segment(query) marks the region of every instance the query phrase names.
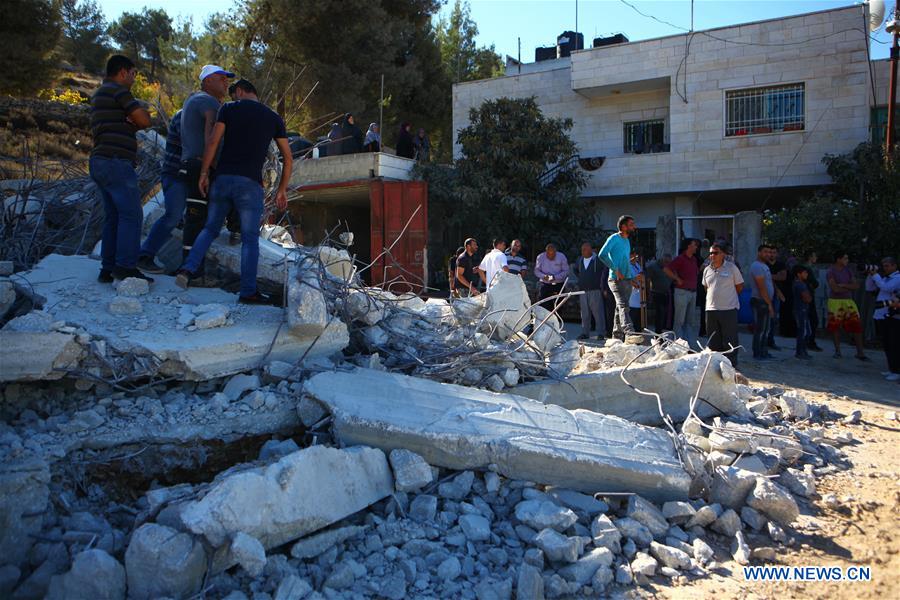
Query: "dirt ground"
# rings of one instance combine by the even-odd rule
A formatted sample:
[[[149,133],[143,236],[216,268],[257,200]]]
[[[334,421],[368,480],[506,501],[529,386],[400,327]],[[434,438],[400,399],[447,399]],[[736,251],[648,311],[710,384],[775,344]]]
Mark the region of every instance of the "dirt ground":
[[[801,518],[792,534],[795,541],[786,551],[779,550],[774,564],[794,566],[867,566],[871,568],[871,582],[798,582],[762,583],[745,580],[740,565],[732,561],[723,562],[717,574],[703,579],[674,581],[670,584],[637,590],[629,596],[673,598],[814,598],[819,599],[900,598],[900,430],[900,422],[887,419],[887,412],[900,412],[900,384],[885,381],[879,372],[887,369],[883,353],[872,350],[867,352],[873,362],[865,363],[853,359],[851,346],[843,349],[844,359],[833,359],[830,344],[820,344],[827,351],[814,354],[814,360],[803,362],[792,357],[793,340],[778,340],[784,350],[773,354],[781,360],[758,364],[746,359],[739,369],[755,385],[774,385],[801,390],[810,401],[824,405],[843,416],[860,409],[863,418],[858,425],[843,425],[840,420],[828,426],[826,438],[848,430],[857,441],[842,448],[852,465],[850,469],[817,478],[817,495],[808,502],[800,502]],[[751,547],[773,545],[767,536],[747,536]],[[830,509],[822,499],[829,494],[837,495],[838,504]],[[740,341],[748,347],[750,340],[742,335]],[[718,559],[726,560],[728,555],[722,554]]]

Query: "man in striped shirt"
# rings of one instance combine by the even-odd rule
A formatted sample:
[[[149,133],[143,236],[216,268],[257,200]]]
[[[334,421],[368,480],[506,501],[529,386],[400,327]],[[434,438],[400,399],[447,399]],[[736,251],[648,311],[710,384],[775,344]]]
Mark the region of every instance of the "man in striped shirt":
[[[136,131],[150,126],[150,115],[130,92],[137,72],[134,63],[123,55],[113,55],[107,62],[105,80],[91,98],[91,121],[93,148],[89,163],[89,171],[103,199],[105,218],[102,236],[101,269],[98,280],[105,283],[130,277],[152,280],[137,269],[143,213],[135,168],[137,152]]]
[[[520,240],[514,239],[511,244],[509,249],[506,253],[508,266],[510,273],[517,274],[523,277],[527,271],[527,261],[524,256],[521,255],[522,245]]]
[[[165,151],[161,166],[161,185],[164,196],[165,212],[153,225],[141,248],[137,265],[139,269],[152,273],[162,273],[163,269],[156,264],[154,257],[171,236],[172,231],[183,217],[187,193],[187,186],[181,164],[181,156],[182,150],[180,137],[181,123],[181,110],[172,116],[168,126]]]

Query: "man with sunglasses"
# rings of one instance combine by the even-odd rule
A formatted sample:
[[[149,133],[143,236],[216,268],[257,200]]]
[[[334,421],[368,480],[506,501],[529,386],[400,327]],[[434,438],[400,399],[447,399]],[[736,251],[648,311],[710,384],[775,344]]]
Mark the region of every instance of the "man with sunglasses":
[[[744,280],[740,271],[734,263],[725,259],[727,255],[724,244],[715,243],[710,246],[709,255],[710,264],[703,271],[702,282],[707,291],[705,302],[705,311],[708,340],[707,346],[712,350],[725,353],[736,369],[738,364],[737,352],[738,340],[738,321],[739,295],[743,288]]]

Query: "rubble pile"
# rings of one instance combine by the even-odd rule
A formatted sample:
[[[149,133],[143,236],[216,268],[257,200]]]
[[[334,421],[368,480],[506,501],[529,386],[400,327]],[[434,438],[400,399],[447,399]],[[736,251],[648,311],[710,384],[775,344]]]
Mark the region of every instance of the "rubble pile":
[[[366,287],[346,249],[286,247],[261,239],[261,275],[268,282],[287,281],[286,308],[239,305],[222,289],[179,290],[166,275],[150,286],[128,279],[113,287],[95,282],[97,262],[87,257],[49,255],[30,271],[14,274],[16,302],[27,296],[37,309],[7,320],[0,338],[0,597],[23,598],[353,598],[552,598],[608,594],[637,585],[703,577],[729,563],[768,562],[791,543],[816,491],[816,479],[849,466],[840,448],[853,442],[853,423],[785,389],[750,387],[718,352],[689,352],[683,342],[659,337],[643,347],[611,341],[599,348],[564,341],[563,325],[550,308],[530,303],[519,278],[505,274],[484,297],[446,301]],[[217,241],[211,263],[234,270],[237,249]]]

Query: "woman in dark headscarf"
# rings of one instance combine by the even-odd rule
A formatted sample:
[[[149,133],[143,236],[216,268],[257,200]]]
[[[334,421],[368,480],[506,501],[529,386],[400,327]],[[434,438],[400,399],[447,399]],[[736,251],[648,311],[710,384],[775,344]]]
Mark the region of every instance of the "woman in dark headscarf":
[[[397,156],[413,159],[415,158],[415,149],[413,137],[411,133],[411,124],[408,122],[404,122],[401,126],[397,143],[396,152]]]
[[[361,131],[355,124],[354,118],[351,113],[347,113],[344,118],[341,128],[342,146],[342,154],[349,154],[358,153],[362,151],[363,136]]]
[[[324,146],[324,156],[335,156],[341,154],[341,145],[340,141],[341,135],[341,126],[337,123],[333,123],[327,136],[328,142]]]
[[[364,149],[368,152],[379,152],[380,150],[381,139],[378,124],[373,122],[369,126],[364,141]]]

